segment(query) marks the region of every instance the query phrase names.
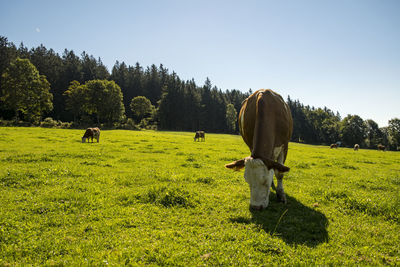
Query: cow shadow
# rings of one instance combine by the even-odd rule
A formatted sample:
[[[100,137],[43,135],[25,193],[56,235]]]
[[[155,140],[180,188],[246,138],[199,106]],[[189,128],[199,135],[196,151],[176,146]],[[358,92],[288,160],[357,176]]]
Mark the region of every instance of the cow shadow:
[[[292,245],[306,245],[310,247],[314,247],[321,243],[328,242],[329,238],[327,230],[328,221],[325,215],[318,211],[304,205],[294,198],[287,195],[287,204],[285,205],[276,201],[276,195],[271,191],[269,206],[264,211],[257,211],[250,209],[251,214],[251,218],[239,217],[229,219],[234,223],[255,224],[261,227],[266,232],[274,236],[280,237],[285,243]]]

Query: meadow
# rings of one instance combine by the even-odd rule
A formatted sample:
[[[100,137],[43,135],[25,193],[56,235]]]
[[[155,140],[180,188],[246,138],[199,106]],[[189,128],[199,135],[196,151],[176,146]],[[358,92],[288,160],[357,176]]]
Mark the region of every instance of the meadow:
[[[217,266],[346,265],[400,265],[400,153],[365,150],[354,151],[346,148],[332,149],[328,147],[290,143],[287,164],[292,170],[284,177],[284,187],[288,200],[288,204],[277,203],[274,190],[270,196],[270,204],[265,211],[249,211],[250,188],[243,178],[243,171],[235,172],[224,168],[225,164],[251,154],[239,135],[206,134],[206,142],[193,142],[194,133],[114,130],[102,130],[99,143],[80,143],[84,130],[1,127],[0,132],[0,266],[39,265],[56,266],[107,265]]]

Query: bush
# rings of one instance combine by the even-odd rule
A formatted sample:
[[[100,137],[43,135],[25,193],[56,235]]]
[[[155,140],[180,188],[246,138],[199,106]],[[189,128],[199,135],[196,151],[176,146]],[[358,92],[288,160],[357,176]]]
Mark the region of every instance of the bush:
[[[153,130],[157,130],[157,126],[152,119],[153,118],[144,118],[144,120],[143,118],[139,124],[139,127],[143,129]]]
[[[18,126],[23,127],[28,127],[32,126],[32,123],[24,121],[17,121],[17,122],[14,120],[0,120],[0,126],[7,127],[14,127]]]
[[[48,117],[44,119],[40,124],[41,127],[50,128],[55,128],[59,125],[60,121],[54,120],[50,117]]]
[[[140,130],[140,129],[134,122],[131,118],[128,118],[125,122],[121,123],[118,123],[114,124],[114,127],[118,129],[135,130]]]
[[[9,127],[13,126],[13,122],[8,120],[0,120],[0,126],[5,127]]]
[[[50,117],[46,117],[40,124],[40,127],[49,128],[60,128],[67,129],[71,128],[72,124],[71,122],[63,122],[58,120],[54,120]]]
[[[72,122],[60,122],[62,123],[58,126],[61,128],[66,129],[70,129],[72,126]]]

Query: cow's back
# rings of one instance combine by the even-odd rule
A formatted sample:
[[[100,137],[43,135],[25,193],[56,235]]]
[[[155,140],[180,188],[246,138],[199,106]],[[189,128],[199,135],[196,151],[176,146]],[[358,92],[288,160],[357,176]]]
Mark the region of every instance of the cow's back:
[[[85,132],[83,137],[88,138],[93,136],[93,129],[91,128],[87,128]]]
[[[286,148],[292,134],[293,128],[293,123],[290,109],[281,96],[269,89],[261,89],[254,93],[245,100],[239,114],[239,128],[243,139],[250,149],[253,157],[258,158],[274,159],[274,148],[284,145]]]

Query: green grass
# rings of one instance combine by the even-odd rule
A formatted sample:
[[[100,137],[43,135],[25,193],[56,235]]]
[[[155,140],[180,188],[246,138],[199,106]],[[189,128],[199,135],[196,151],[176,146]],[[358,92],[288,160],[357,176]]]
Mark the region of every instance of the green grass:
[[[40,128],[0,128],[0,265],[115,265],[237,266],[262,265],[400,265],[400,153],[365,150],[355,151],[343,148],[338,149],[290,143],[287,164],[292,169],[283,179],[288,201],[287,205],[276,202],[276,195],[272,193],[269,207],[261,212],[249,211],[249,189],[242,172],[234,172],[224,168],[224,164],[250,155],[240,136],[207,134],[205,142],[193,142],[194,133],[113,130],[101,132],[100,143],[80,143],[83,130],[46,129]]]

